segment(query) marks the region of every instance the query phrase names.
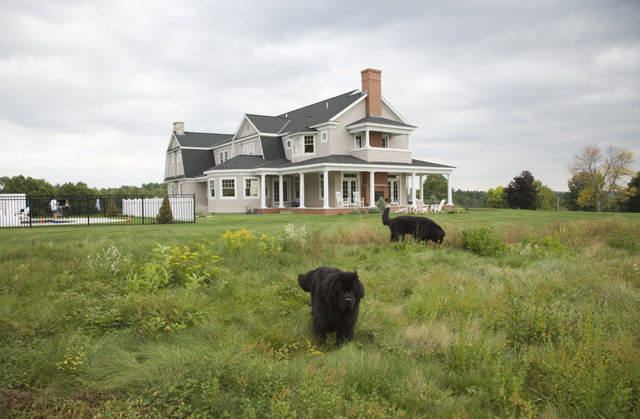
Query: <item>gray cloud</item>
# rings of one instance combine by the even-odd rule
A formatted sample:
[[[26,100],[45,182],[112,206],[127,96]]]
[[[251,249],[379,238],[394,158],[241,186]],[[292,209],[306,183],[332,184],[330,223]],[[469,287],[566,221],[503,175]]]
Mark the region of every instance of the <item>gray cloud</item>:
[[[484,190],[506,184],[524,169],[556,190],[566,190],[566,164],[583,144],[616,144],[640,154],[640,29],[640,4],[636,1],[543,1],[526,3],[503,1],[399,2],[329,1],[312,4],[295,1],[187,1],[179,3],[163,0],[139,2],[104,1],[32,2],[5,1],[0,16],[0,175],[27,175],[45,178],[53,183],[80,180],[99,187],[162,181],[165,152],[174,120],[186,121],[188,131],[233,133],[243,113],[277,114],[360,87],[359,71],[370,66],[383,70],[383,94],[404,117],[420,128],[413,137],[414,157],[457,166],[452,181],[455,188]]]

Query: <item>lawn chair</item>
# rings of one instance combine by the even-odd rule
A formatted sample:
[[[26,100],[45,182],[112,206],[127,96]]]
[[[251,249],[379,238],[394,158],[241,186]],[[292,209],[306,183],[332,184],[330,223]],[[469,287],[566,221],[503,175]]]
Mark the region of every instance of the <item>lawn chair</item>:
[[[336,206],[339,208],[344,208],[349,206],[349,201],[348,199],[344,199],[341,192],[340,191],[336,191]]]
[[[30,217],[29,218],[30,207],[26,207],[26,208],[21,209],[18,214],[20,220],[24,222],[25,221],[29,221]]]
[[[446,200],[444,199],[442,199],[440,203],[441,204],[435,204],[431,206],[431,212],[439,213],[442,212],[442,208]]]
[[[414,212],[418,214],[423,214],[428,212],[429,206],[425,204],[422,200],[418,199],[416,199],[414,203]]]
[[[354,206],[357,207],[363,207],[364,205],[364,198],[360,198],[360,192],[353,192],[353,198]]]

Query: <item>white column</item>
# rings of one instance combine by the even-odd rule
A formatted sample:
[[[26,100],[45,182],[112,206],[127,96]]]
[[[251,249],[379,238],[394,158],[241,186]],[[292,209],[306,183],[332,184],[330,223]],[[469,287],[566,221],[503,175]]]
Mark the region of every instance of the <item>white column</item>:
[[[261,174],[261,181],[260,185],[261,189],[261,209],[265,209],[267,208],[266,203],[266,176],[265,174]]]
[[[374,171],[370,171],[370,189],[369,193],[370,199],[370,207],[374,207],[376,206],[375,197],[375,193],[374,176],[375,172]]]
[[[328,182],[329,184],[328,170],[324,170],[323,172],[324,186],[324,190],[323,194],[324,196],[324,200],[323,209],[327,209],[330,208],[329,203],[329,195],[328,190],[329,192]]]
[[[299,175],[300,177],[300,203],[299,208],[302,209],[306,208],[304,204],[305,200],[304,178],[304,173],[301,172]]]
[[[365,138],[365,148],[369,148],[370,146],[370,132],[367,128]]]
[[[279,175],[279,204],[278,208],[286,208],[284,207],[283,196],[284,196],[283,189],[283,175]]]
[[[412,201],[414,206],[416,205],[415,200],[416,202],[416,179],[417,173],[413,172],[412,175],[411,180],[412,178],[411,184],[412,182]]]
[[[452,200],[452,191],[450,183],[451,174],[447,174],[447,182],[448,196],[448,200],[447,205],[453,205]]]
[[[418,178],[420,178],[420,183],[419,188],[420,192],[420,196],[423,203],[426,204],[424,194],[424,183],[426,179],[426,175],[422,175]]]

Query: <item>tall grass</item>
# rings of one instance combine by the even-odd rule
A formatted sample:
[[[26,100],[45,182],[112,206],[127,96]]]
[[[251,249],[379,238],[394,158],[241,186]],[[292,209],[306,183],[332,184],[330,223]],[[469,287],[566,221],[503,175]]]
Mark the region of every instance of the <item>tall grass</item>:
[[[528,211],[503,211],[434,216],[447,233],[444,244],[388,243],[389,233],[377,214],[334,217],[304,216],[217,216],[194,225],[16,230],[2,230],[0,250],[0,410],[8,417],[279,417],[349,418],[430,417],[436,418],[537,417],[637,417],[640,407],[640,253],[640,218],[557,213],[558,219]],[[310,329],[310,297],[297,286],[297,275],[321,265],[357,270],[366,288],[354,341],[342,347],[315,339]],[[463,237],[488,228],[504,244],[504,251],[487,257],[468,248]]]

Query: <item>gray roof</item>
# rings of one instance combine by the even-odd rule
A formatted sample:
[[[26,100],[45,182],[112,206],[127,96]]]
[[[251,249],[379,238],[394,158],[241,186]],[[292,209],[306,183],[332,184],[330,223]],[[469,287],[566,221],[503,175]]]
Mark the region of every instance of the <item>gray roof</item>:
[[[261,155],[238,155],[224,162],[214,166],[213,165],[206,169],[207,171],[212,170],[233,170],[252,169],[257,167],[265,161]]]
[[[247,118],[250,120],[260,133],[272,133],[276,134],[280,132],[290,121],[290,120],[286,118],[258,115],[246,114]]]
[[[204,150],[182,149],[181,151],[184,170],[184,174],[186,178],[194,178],[202,174],[208,168],[215,165],[214,156],[212,150]]]
[[[308,127],[328,121],[349,106],[361,98],[365,93],[354,90],[335,97],[318,102],[277,116],[280,118],[287,118],[291,122],[285,126],[281,133],[311,132],[315,130]]]
[[[174,134],[181,147],[196,147],[209,148],[228,141],[231,141],[233,134],[215,134],[205,133],[185,132],[184,135],[176,134],[174,130]]]
[[[261,136],[260,139],[262,147],[263,152],[263,156],[265,160],[272,160],[286,157],[281,137],[269,137]]]
[[[399,126],[404,127],[417,128],[417,127],[407,124],[378,116],[372,115],[368,115],[364,118],[359,120],[352,123],[347,126],[347,128],[351,126],[363,123],[376,123],[388,125]]]
[[[329,156],[316,158],[300,162],[292,163],[282,167],[284,168],[291,167],[297,167],[318,164],[340,164],[377,166],[381,165],[386,166],[397,166],[433,168],[455,168],[454,166],[450,166],[413,159],[411,163],[383,162],[369,162],[350,155],[331,155]]]

